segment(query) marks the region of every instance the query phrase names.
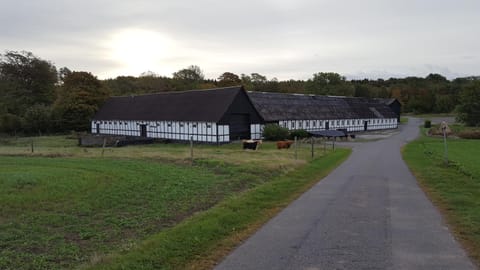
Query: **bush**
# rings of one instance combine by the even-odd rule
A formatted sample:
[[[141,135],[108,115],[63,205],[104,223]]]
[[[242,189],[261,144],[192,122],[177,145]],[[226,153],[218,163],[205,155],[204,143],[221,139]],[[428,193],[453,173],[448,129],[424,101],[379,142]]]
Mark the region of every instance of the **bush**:
[[[263,132],[263,136],[265,140],[275,141],[276,140],[283,140],[289,137],[289,131],[287,128],[281,127],[277,124],[267,124],[264,128]]]
[[[296,136],[298,140],[299,139],[310,137],[310,135],[307,131],[303,129],[298,129],[300,130],[295,130],[290,132],[290,136],[289,137],[290,139],[294,139]]]
[[[468,131],[464,131],[457,133],[458,137],[465,139],[480,139],[480,130],[470,130]]]
[[[425,120],[424,124],[424,128],[431,128],[431,120]]]

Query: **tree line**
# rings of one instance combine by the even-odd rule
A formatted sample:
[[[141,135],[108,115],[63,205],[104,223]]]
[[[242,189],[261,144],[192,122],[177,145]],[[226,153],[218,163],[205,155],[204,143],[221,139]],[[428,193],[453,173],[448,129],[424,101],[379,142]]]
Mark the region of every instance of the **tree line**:
[[[215,79],[207,79],[200,67],[193,65],[173,73],[171,77],[160,76],[152,72],[146,72],[137,77],[133,76],[119,76],[112,79],[100,80],[90,72],[82,71],[72,71],[66,67],[57,69],[50,61],[42,59],[29,52],[8,51],[0,55],[0,133],[15,134],[19,132],[27,134],[55,133],[73,131],[88,131],[90,127],[90,120],[101,105],[109,96],[130,95],[170,91],[177,91],[243,85],[248,91],[255,91],[345,96],[376,98],[397,98],[402,104],[403,112],[424,113],[443,113],[458,112],[459,119],[470,125],[480,125],[480,77],[457,78],[451,81],[439,74],[429,74],[426,78],[415,77],[368,80],[349,80],[337,73],[329,72],[314,73],[308,80],[280,80],[255,73],[238,75],[231,72],[225,72]]]

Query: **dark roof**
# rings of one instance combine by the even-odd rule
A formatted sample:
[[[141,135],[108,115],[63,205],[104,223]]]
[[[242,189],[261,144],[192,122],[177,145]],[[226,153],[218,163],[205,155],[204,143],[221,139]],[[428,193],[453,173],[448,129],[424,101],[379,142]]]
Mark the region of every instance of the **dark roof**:
[[[196,90],[159,93],[143,95],[131,96],[112,97],[107,100],[93,118],[93,120],[145,120],[156,121],[160,120],[181,121],[199,121],[218,122],[225,113],[235,98],[241,91],[245,91],[241,85],[234,87],[230,87],[205,90]]]
[[[390,105],[396,101],[398,102],[396,98],[374,98],[374,100],[379,101],[377,102],[383,103],[387,105]]]
[[[396,118],[396,116],[390,108],[385,104],[372,99],[348,97],[322,96],[312,95],[257,92],[248,92],[249,97],[259,113],[267,122],[285,120],[329,119],[350,119],[373,118]]]

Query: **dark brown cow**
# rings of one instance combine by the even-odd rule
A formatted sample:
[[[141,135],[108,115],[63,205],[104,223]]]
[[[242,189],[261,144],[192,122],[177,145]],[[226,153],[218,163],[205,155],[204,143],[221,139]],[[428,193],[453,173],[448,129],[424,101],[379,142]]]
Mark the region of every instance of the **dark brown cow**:
[[[242,141],[243,145],[243,149],[245,150],[246,149],[257,150],[260,144],[262,144],[262,140],[244,140]]]
[[[293,143],[294,142],[289,140],[287,141],[279,141],[276,143],[277,147],[277,149],[286,149],[290,148],[290,147]]]

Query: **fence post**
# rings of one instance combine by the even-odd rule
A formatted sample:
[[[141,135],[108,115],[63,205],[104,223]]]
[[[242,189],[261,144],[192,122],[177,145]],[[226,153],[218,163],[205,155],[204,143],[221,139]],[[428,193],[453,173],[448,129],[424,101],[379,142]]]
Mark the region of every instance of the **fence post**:
[[[312,135],[311,140],[311,157],[313,160],[314,156],[314,139]]]
[[[294,144],[295,156],[295,160],[297,160],[297,156],[298,158],[297,153],[297,136],[295,136],[294,139]]]
[[[34,143],[32,138],[31,143],[31,153],[34,153]]]
[[[446,135],[446,122],[442,122],[442,126],[444,141],[444,158],[445,164],[447,167],[449,162],[448,159],[448,151]]]
[[[103,140],[102,151],[101,156],[104,157],[104,153],[106,145],[106,137],[104,137]]]
[[[190,156],[191,164],[192,166],[194,161],[193,152],[193,136],[191,136],[190,139]]]

